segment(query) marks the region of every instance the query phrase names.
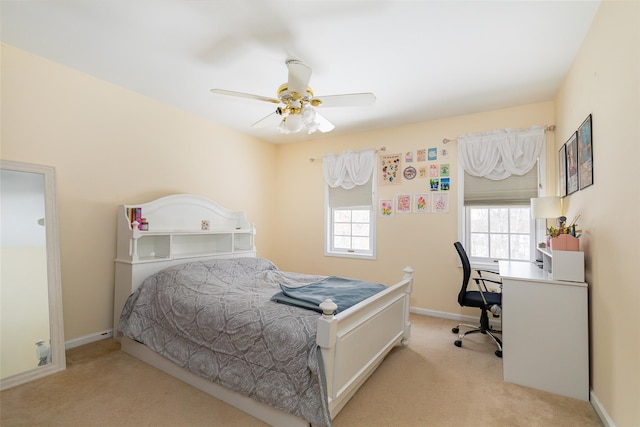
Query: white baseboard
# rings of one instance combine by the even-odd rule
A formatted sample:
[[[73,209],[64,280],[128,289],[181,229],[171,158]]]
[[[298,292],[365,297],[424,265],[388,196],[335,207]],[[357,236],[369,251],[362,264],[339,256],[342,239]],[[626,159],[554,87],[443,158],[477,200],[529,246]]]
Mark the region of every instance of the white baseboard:
[[[592,406],[605,427],[615,427],[613,420],[609,416],[606,410],[595,394],[592,388],[590,391],[590,401]]]
[[[479,316],[473,317],[475,316],[464,315],[453,313],[444,312],[432,310],[416,307],[411,307],[409,312],[417,314],[429,316],[438,318],[442,318],[446,319],[455,320],[462,323],[479,324]],[[490,317],[490,325],[495,328],[500,328],[501,322],[499,318],[495,319]]]
[[[87,344],[109,338],[113,338],[113,329],[108,330],[92,334],[82,337],[70,340],[65,342],[65,350],[67,350]]]

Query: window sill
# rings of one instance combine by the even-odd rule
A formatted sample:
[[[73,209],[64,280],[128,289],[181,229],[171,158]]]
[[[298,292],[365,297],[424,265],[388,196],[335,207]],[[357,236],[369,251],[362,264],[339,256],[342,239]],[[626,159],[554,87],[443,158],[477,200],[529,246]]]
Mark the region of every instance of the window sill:
[[[492,271],[499,272],[499,268],[498,263],[497,261],[491,262],[476,262],[470,261],[472,269],[481,270],[488,270]]]
[[[325,252],[324,256],[333,257],[351,258],[358,259],[375,260],[376,258],[375,254],[360,254],[356,253],[338,252]]]

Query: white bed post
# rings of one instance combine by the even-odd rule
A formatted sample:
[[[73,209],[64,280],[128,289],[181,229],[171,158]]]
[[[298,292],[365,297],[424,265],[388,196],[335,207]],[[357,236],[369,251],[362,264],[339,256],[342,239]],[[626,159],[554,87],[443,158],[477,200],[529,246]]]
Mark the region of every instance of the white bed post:
[[[413,274],[414,270],[408,266],[403,269],[404,273],[403,279],[408,281],[409,285],[406,289],[405,308],[404,331],[401,343],[404,346],[408,345],[411,333],[410,312],[410,298],[412,290],[413,278]]]
[[[338,323],[334,316],[334,312],[338,307],[330,298],[321,303],[319,306],[323,312],[322,316],[318,319],[317,326],[316,344],[321,348],[322,361],[326,373],[334,373],[335,349]],[[333,375],[325,375],[326,381],[326,387],[329,401],[333,400]]]

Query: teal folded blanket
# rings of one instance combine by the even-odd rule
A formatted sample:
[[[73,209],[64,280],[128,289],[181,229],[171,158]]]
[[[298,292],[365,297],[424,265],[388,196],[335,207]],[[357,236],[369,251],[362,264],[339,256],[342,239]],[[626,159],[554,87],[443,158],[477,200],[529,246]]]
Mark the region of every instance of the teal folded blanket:
[[[320,312],[319,304],[323,302],[327,299],[331,299],[338,307],[336,313],[341,312],[379,292],[387,288],[385,285],[338,277],[331,276],[321,281],[298,287],[290,287],[280,284],[282,291],[275,294],[271,299],[277,302],[295,306]]]

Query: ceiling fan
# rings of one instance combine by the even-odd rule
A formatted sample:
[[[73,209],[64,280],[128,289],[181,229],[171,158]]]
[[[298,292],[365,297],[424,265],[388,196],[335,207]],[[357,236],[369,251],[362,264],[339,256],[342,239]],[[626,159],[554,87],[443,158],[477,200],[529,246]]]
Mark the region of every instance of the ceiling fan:
[[[272,124],[285,134],[298,132],[304,129],[310,134],[316,131],[327,132],[333,130],[335,126],[319,113],[316,108],[355,106],[368,106],[373,104],[377,97],[372,93],[358,93],[323,96],[316,97],[308,85],[312,72],[310,68],[298,60],[290,59],[285,62],[288,68],[288,81],[280,86],[277,91],[277,98],[273,98],[222,89],[210,89],[215,94],[226,95],[252,99],[271,103],[279,105],[275,111],[252,125],[252,127],[264,127]]]

